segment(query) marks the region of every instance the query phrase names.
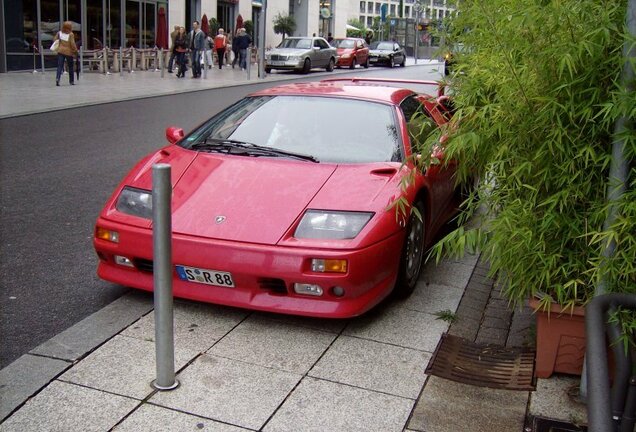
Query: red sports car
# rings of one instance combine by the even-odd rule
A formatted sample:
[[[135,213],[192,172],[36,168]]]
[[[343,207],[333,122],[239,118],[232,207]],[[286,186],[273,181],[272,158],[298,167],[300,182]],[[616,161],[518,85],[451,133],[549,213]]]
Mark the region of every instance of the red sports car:
[[[171,164],[172,208],[173,295],[205,302],[281,313],[334,318],[352,317],[366,312],[391,293],[407,297],[415,287],[426,248],[456,210],[456,188],[453,163],[433,165],[402,184],[413,168],[415,134],[408,129],[421,130],[422,120],[436,127],[447,122],[451,116],[446,96],[420,94],[404,88],[404,84],[437,83],[353,78],[277,86],[251,94],[219,113],[185,136],[182,130],[171,127],[165,131],[170,144],[142,159],[119,185],[97,219],[93,244],[99,257],[98,275],[107,281],[152,292],[153,288],[153,267],[151,171],[153,163]],[[401,215],[390,205],[403,196],[422,216],[409,210]],[[442,158],[440,145],[431,157]]]

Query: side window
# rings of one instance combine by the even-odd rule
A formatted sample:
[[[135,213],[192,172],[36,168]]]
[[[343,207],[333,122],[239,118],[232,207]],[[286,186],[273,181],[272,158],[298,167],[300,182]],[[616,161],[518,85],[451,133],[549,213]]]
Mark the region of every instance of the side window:
[[[320,41],[317,39],[315,39],[313,43],[313,46],[316,47],[320,48]]]
[[[318,40],[320,48],[323,49],[329,48],[331,46],[328,43],[323,40],[318,39],[320,40]]]
[[[420,102],[415,95],[411,95],[401,102],[400,107],[407,123],[407,129],[411,143],[412,151],[415,152],[415,148],[422,146],[426,141],[428,137],[436,128],[436,123],[428,114]]]

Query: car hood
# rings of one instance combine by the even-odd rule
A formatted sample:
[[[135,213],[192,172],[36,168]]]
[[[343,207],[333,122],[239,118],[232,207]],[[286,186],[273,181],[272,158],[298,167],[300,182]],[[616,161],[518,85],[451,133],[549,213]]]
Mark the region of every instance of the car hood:
[[[371,50],[370,49],[369,54],[382,55],[392,54],[394,52],[391,50],[379,50],[375,49],[377,50]]]
[[[399,163],[380,163],[348,165],[327,164],[260,157],[229,156],[194,152],[175,148],[170,155],[169,160],[158,160],[157,155],[150,157],[148,162],[141,164],[138,171],[132,172],[122,184],[148,190],[153,162],[169,162],[172,166],[173,197],[172,202],[172,233],[207,238],[270,245],[279,244],[293,234],[292,230],[307,208],[328,210],[384,212],[387,206],[400,190],[398,174],[401,170]],[[115,195],[106,218],[142,226],[149,226],[150,221],[121,214],[114,209]]]
[[[310,50],[310,49],[285,48],[284,48],[276,48],[268,52],[268,54],[283,55],[299,55],[304,53]]]
[[[348,48],[337,48],[337,54],[339,55],[348,54],[352,54],[354,51],[354,49]]]

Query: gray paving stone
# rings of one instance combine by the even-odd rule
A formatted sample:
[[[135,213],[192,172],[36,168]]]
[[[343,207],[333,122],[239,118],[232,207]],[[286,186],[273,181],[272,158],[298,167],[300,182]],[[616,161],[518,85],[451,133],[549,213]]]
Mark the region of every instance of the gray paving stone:
[[[449,334],[457,336],[462,337],[471,341],[475,341],[479,328],[479,322],[472,320],[467,320],[462,318],[458,318],[458,321],[452,325],[449,331]]]
[[[535,319],[530,308],[526,306],[522,310],[516,309],[513,315],[506,345],[510,347],[533,346],[535,345],[535,341],[533,337],[533,331],[535,324]]]
[[[310,376],[382,392],[413,399],[417,398],[426,378],[425,370],[431,356],[427,353],[411,349],[398,347],[377,342],[345,336],[340,336],[309,373]]]
[[[369,314],[353,320],[345,330],[344,334],[396,345],[430,352],[434,351],[441,336],[448,328],[448,323],[438,319],[433,315],[396,307],[388,307],[374,314]]]
[[[372,392],[367,390],[307,377],[300,384],[264,428],[264,432],[323,432],[327,431],[350,432],[383,432],[402,431],[415,401],[385,394]]]
[[[307,317],[287,315],[262,312],[258,312],[254,314],[271,320],[278,321],[295,326],[308,328],[332,333],[339,334],[349,321],[348,319],[328,319]]]
[[[487,328],[491,328],[505,330],[507,334],[510,324],[510,320],[503,318],[491,316],[486,315],[482,322],[482,327]]]
[[[15,361],[0,371],[0,421],[9,415],[12,411],[47,384],[66,369],[72,365],[65,361],[35,356],[27,354],[20,357]]]
[[[412,310],[434,314],[440,311],[450,310],[452,312],[456,311],[463,294],[463,290],[455,287],[432,284],[426,284],[423,282],[419,282],[417,288],[409,298],[401,302],[395,302],[396,306],[404,307]]]
[[[522,431],[524,423],[528,396],[528,392],[501,390],[471,386],[431,376],[427,382],[407,427],[418,431],[435,432],[448,432],[469,431],[473,432],[514,431]]]
[[[251,312],[245,310],[190,302],[174,301],[174,333],[175,347],[200,352],[206,352],[214,343],[225,335]],[[154,311],[126,329],[121,335],[149,341],[155,341],[155,316]]]
[[[152,403],[246,428],[259,429],[274,412],[301,379],[299,375],[229,359],[204,354],[178,375],[181,385],[173,391],[157,393],[149,399]]]
[[[582,424],[587,424],[587,411],[585,405],[573,400],[568,395],[568,390],[573,388],[575,395],[577,389],[580,384],[580,378],[561,375],[554,375],[548,379],[537,379],[537,384],[536,391],[531,394],[529,410],[530,415],[537,416]]]
[[[260,316],[251,316],[207,352],[210,354],[230,358],[254,364],[300,374],[306,373],[316,362],[338,335],[324,332],[307,328],[294,326],[284,322],[270,320]]]
[[[76,361],[97,347],[153,309],[152,297],[145,293],[134,291],[125,295],[66,330],[29,352],[39,355],[71,361]]]
[[[186,431],[194,431],[201,430],[209,432],[238,432],[249,431],[246,429],[221,423],[208,419],[180,412],[150,404],[144,404],[127,418],[119,425],[112,430],[118,432],[163,432]]]
[[[54,380],[51,384],[30,400],[19,410],[0,425],[0,432],[46,431],[64,432],[69,431],[104,431],[110,429],[140,403],[136,400]]]
[[[434,262],[427,263],[422,270],[422,275],[420,276],[420,280],[430,284],[453,286],[457,288],[464,289],[468,283],[468,282],[473,271],[473,266],[464,264],[454,263],[444,260],[437,264],[436,266]]]
[[[465,301],[462,300],[456,312],[459,320],[467,318],[477,321],[478,325],[481,321],[483,316],[484,311],[483,307],[480,307],[469,300]]]
[[[153,390],[151,383],[156,377],[156,356],[154,343],[118,335],[81,361],[71,369],[60,377],[60,380],[83,385],[93,388],[139,399],[147,397]],[[197,356],[198,352],[178,348],[174,348],[175,370],[179,369]]]

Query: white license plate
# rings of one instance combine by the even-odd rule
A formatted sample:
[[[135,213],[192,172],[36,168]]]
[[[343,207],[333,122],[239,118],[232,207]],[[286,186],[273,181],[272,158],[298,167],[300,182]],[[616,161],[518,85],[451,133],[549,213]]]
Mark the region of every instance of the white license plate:
[[[285,65],[285,61],[271,61],[271,65],[274,66],[280,66]]]
[[[223,287],[235,287],[231,273],[205,269],[177,265],[175,267],[178,275],[181,280]]]
[[[374,63],[378,61],[378,59],[376,58],[369,58],[369,62]]]

